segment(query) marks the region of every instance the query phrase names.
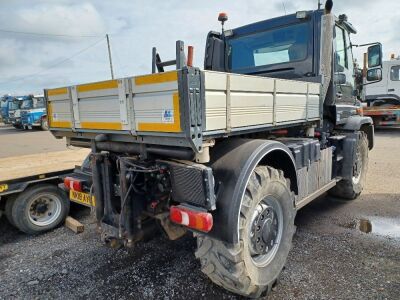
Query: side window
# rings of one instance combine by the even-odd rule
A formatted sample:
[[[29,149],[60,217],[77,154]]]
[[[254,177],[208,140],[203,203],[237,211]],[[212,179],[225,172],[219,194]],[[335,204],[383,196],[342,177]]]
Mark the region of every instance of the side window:
[[[390,77],[391,81],[400,81],[400,64],[399,66],[395,66],[391,67],[390,73]]]
[[[345,37],[344,30],[337,26],[335,27],[336,37],[336,72],[341,72],[340,68],[341,69],[345,69],[344,68],[348,69],[348,60],[346,48]]]

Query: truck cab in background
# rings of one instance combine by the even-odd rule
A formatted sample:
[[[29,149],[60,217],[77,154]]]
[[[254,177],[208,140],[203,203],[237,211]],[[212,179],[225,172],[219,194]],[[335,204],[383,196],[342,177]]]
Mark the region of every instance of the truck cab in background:
[[[15,96],[8,104],[8,113],[9,123],[14,127],[20,129],[22,128],[21,117],[21,107],[22,103],[25,98],[25,96]]]
[[[0,101],[1,113],[1,118],[3,123],[6,124],[10,124],[9,119],[9,102],[13,100],[13,97],[9,95],[6,95],[2,97]]]
[[[25,129],[32,129],[33,127],[40,128],[43,130],[47,130],[48,128],[47,124],[46,111],[44,96],[42,95],[37,95],[35,96],[30,96],[24,100],[21,106],[21,117],[22,127]]]
[[[380,81],[370,82],[371,78],[367,75],[365,79],[364,102],[362,111],[364,116],[369,116],[373,119],[375,126],[385,126],[400,125],[400,56],[395,58],[393,54],[391,60],[383,62],[382,67],[381,76],[382,80]]]

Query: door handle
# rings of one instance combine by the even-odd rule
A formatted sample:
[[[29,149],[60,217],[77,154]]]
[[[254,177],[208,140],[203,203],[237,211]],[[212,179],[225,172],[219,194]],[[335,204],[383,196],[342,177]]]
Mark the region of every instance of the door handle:
[[[388,89],[388,92],[395,92],[395,89]]]

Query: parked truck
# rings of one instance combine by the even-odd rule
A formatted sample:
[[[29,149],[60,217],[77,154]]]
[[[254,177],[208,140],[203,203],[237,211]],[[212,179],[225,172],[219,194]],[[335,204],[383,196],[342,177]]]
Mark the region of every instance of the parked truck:
[[[9,119],[9,102],[13,100],[13,99],[14,98],[9,95],[5,95],[1,98],[0,102],[1,108],[1,118],[3,123],[6,124],[10,124]]]
[[[344,14],[337,18],[331,13],[332,1],[327,1],[325,10],[304,11],[220,32],[211,31],[207,37],[203,70],[192,66],[192,48],[186,60],[183,42],[176,42],[176,58],[170,61],[162,61],[157,49],[153,49],[152,74],[45,90],[50,131],[57,138],[66,137],[68,144],[91,148],[92,183],[88,183],[86,176],[76,173],[65,182],[71,196],[90,199],[92,192],[96,202],[96,216],[103,241],[130,247],[143,236],[142,220],[153,218],[159,222],[172,240],[191,230],[197,239],[196,257],[200,259],[202,271],[215,283],[237,294],[256,297],[271,290],[286,262],[295,230],[294,220],[296,211],[326,192],[338,197],[350,200],[356,199],[363,190],[368,166],[368,151],[374,147],[374,130],[372,118],[357,115],[352,51],[349,35],[357,32]],[[379,43],[368,47],[370,69],[381,68],[381,47]],[[177,70],[167,71],[163,68],[174,64]],[[219,14],[223,26],[227,19],[226,14]]]
[[[368,83],[368,73],[366,79],[367,85],[365,85],[365,105],[362,110],[364,116],[369,116],[373,119],[375,126],[385,126],[400,125],[400,56],[395,58],[393,54],[391,60],[383,62],[382,71],[382,80],[378,82]]]
[[[39,95],[33,96],[33,95],[28,98],[24,100],[21,109],[21,119],[22,127],[25,129],[39,128],[43,130],[48,130],[45,101],[43,95]]]
[[[8,120],[10,124],[14,127],[18,129],[22,129],[21,112],[21,104],[22,106],[24,100],[26,100],[27,96],[15,96],[8,104]]]

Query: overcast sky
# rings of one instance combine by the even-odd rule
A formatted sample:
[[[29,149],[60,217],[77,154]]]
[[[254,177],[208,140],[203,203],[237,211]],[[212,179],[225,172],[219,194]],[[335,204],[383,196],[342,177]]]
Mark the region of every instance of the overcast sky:
[[[195,47],[195,65],[202,67],[205,39],[209,30],[221,30],[217,18],[218,12],[228,12],[229,20],[225,28],[234,28],[245,24],[295,12],[299,10],[316,9],[318,0],[278,1],[274,0],[218,1],[213,0],[191,1],[118,0],[110,1],[54,0],[0,0],[0,94],[42,93],[42,89],[79,83],[109,79],[110,75],[105,34],[110,34],[114,70],[116,77],[144,74],[151,72],[151,48],[156,45],[163,59],[173,59],[175,49],[175,41],[179,39]],[[354,44],[378,41],[383,43],[385,60],[392,53],[400,54],[400,37],[398,37],[400,1],[396,0],[375,1],[369,0],[336,0],[333,5],[336,16],[345,12],[359,33],[351,37]],[[7,31],[53,34],[58,36],[31,35]],[[355,55],[360,61],[362,50],[356,50]]]

